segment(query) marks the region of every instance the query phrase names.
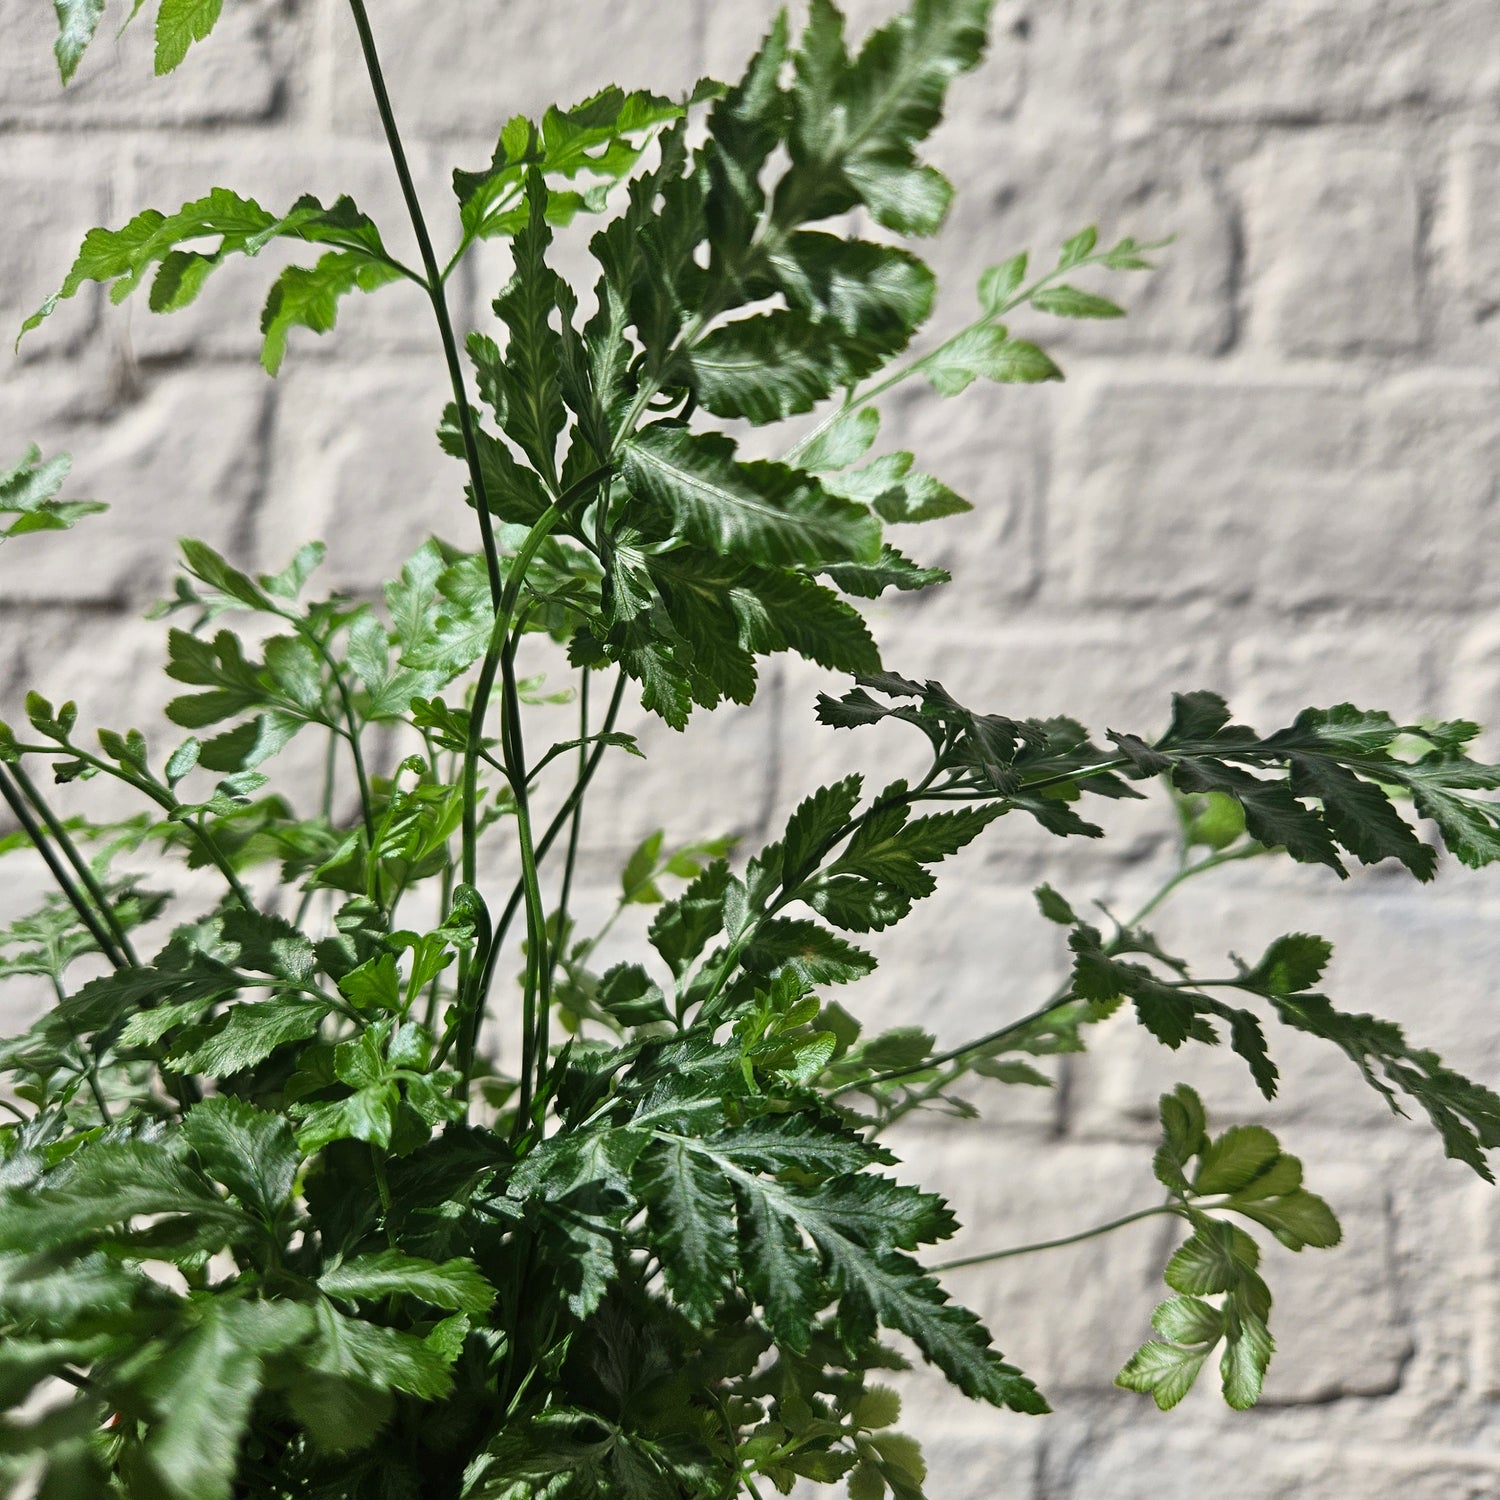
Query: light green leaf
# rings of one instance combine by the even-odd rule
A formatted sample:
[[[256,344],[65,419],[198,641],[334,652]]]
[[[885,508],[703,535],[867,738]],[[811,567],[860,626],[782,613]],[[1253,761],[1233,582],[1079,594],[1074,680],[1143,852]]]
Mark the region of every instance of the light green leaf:
[[[278,998],[233,1006],[211,1026],[186,1029],[164,1061],[175,1072],[223,1078],[255,1066],[289,1043],[306,1040],[315,1035],[329,1008],[326,1004],[304,999]]]
[[[336,1299],[378,1301],[390,1296],[406,1295],[447,1310],[480,1315],[487,1311],[496,1294],[471,1260],[455,1259],[439,1263],[391,1249],[357,1257],[321,1274],[317,1284],[325,1294]]]
[[[60,454],[44,462],[39,448],[32,444],[13,468],[0,474],[0,517],[11,514],[17,518],[0,529],[0,542],[32,532],[70,529],[78,519],[107,510],[107,506],[99,502],[86,500],[60,501],[55,498],[71,466],[69,455]]]
[[[1029,300],[1029,305],[1039,311],[1063,317],[1105,319],[1124,316],[1124,309],[1104,298],[1064,284],[1059,284],[1039,290]]]
[[[1123,1388],[1151,1394],[1160,1410],[1167,1411],[1179,1404],[1191,1388],[1210,1350],[1149,1340],[1135,1353],[1116,1377],[1115,1384]]]
[[[982,274],[978,286],[979,301],[984,312],[991,317],[1003,315],[1009,308],[1011,299],[1021,286],[1025,278],[1028,262],[1028,255],[1024,251],[999,265],[988,269]]]
[[[924,359],[919,369],[941,396],[950,397],[962,393],[975,378],[984,378],[1001,383],[1030,383],[1063,379],[1062,371],[1039,347],[1026,341],[1011,338],[1000,325],[980,324],[968,329]]]
[[[171,72],[183,61],[191,45],[206,38],[219,20],[223,0],[161,0],[156,26],[155,70],[158,76]]]
[[[262,365],[274,377],[283,361],[291,328],[304,327],[318,334],[329,332],[336,323],[339,300],[353,290],[372,291],[401,278],[401,272],[383,261],[374,260],[362,252],[341,251],[324,254],[312,268],[288,267],[280,274],[271,289],[261,315],[260,326],[263,337]]]
[[[262,1361],[305,1339],[312,1320],[307,1308],[297,1304],[209,1298],[202,1306],[199,1325],[153,1365],[143,1387],[157,1418],[148,1429],[142,1452],[161,1494],[175,1500],[229,1500],[238,1468],[239,1450],[262,1379]]]

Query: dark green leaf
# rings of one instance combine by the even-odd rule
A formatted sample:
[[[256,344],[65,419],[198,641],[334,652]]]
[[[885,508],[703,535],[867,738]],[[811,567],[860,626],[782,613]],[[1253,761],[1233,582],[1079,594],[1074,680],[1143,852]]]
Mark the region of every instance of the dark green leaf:
[[[640,503],[671,520],[690,540],[715,552],[775,565],[808,565],[874,558],[879,548],[879,522],[860,506],[832,495],[805,474],[771,462],[742,463],[734,460],[734,445],[728,438],[712,434],[692,435],[683,428],[657,425],[639,432],[627,448],[625,471],[630,488]]]
[[[225,1185],[246,1207],[268,1224],[275,1223],[289,1202],[300,1158],[290,1129],[283,1117],[262,1111],[241,1100],[221,1097],[206,1099],[189,1110],[181,1130],[207,1176]]]

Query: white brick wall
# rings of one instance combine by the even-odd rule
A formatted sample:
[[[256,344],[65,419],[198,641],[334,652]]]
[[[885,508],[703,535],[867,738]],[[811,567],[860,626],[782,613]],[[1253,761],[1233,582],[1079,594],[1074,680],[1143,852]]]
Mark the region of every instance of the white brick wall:
[[[903,398],[886,425],[980,506],[972,518],[913,538],[912,551],[959,572],[946,593],[872,610],[890,663],[1002,712],[1074,712],[1097,725],[1152,729],[1173,687],[1216,687],[1254,720],[1349,696],[1402,715],[1463,712],[1500,725],[1500,0],[1004,0],[990,61],[958,90],[936,151],[962,195],[933,256],[959,318],[979,269],[1026,245],[1041,255],[1092,218],[1109,234],[1180,235],[1156,278],[1115,283],[1134,315],[1120,326],[1045,325],[1071,380],[1043,391],[974,390],[956,407]],[[1280,1348],[1260,1411],[1234,1416],[1207,1390],[1169,1416],[1109,1386],[1159,1293],[1165,1235],[1150,1223],[1066,1254],[960,1273],[955,1287],[990,1317],[1002,1346],[1045,1382],[1060,1410],[1044,1422],[973,1410],[918,1381],[910,1398],[942,1500],[1282,1500],[1490,1500],[1500,1493],[1500,1206],[1416,1125],[1394,1121],[1334,1056],[1282,1046],[1291,1098],[1268,1110],[1223,1057],[1166,1055],[1119,1022],[1051,1097],[986,1095],[987,1124],[913,1128],[901,1142],[914,1171],[954,1193],[971,1250],[1067,1232],[1146,1202],[1153,1098],[1179,1077],[1201,1084],[1217,1117],[1273,1120],[1346,1220],[1346,1249],[1268,1257]],[[135,620],[168,579],[171,538],[191,532],[266,566],[314,533],[331,543],[328,582],[366,589],[428,528],[463,533],[459,470],[429,442],[443,387],[419,297],[400,287],[346,309],[333,336],[295,335],[283,378],[269,383],[254,364],[265,263],[226,269],[195,308],[164,321],[84,293],[0,367],[0,459],[33,440],[75,452],[79,492],[116,507],[81,533],[0,554],[0,693],[75,690],[96,722],[145,721],[162,703],[155,629]],[[150,80],[145,31],[99,45],[66,99],[50,74],[50,6],[0,0],[0,321],[9,329],[54,286],[84,228],[225,184],[281,201],[348,188],[403,249],[409,240],[376,133],[346,12],[333,0],[231,0],[223,27],[171,80]],[[450,165],[485,161],[501,118],[616,81],[671,89],[735,66],[772,12],[768,0],[377,0],[372,8],[422,191],[436,211]],[[1160,923],[1170,938],[1210,957],[1298,926],[1339,939],[1334,996],[1392,1016],[1500,1084],[1500,885],[1448,868],[1436,890],[1265,867],[1187,896]],[[885,954],[863,1004],[880,1019],[921,1013],[953,1041],[1026,1010],[1060,968],[1056,936],[1030,914],[1027,887],[1046,874],[1075,896],[1129,900],[1163,868],[1165,819],[1128,818],[1104,848],[1066,848],[1004,823]],[[605,891],[621,850],[658,820],[687,835],[709,818],[753,839],[850,754],[895,755],[815,728],[809,709],[821,675],[795,664],[772,669],[758,708],[652,738],[649,800],[619,780],[601,795],[588,899]],[[457,288],[465,319],[494,295],[498,260]],[[736,805],[721,807],[707,779],[729,767]],[[894,0],[860,0],[862,21],[891,11]]]

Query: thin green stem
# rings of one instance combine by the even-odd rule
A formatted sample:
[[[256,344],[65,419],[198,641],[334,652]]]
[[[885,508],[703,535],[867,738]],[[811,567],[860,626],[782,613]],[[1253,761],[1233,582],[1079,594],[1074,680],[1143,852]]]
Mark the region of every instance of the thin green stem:
[[[542,861],[579,808],[596,771],[608,747],[601,738],[611,732],[622,707],[627,678],[622,671],[617,678],[600,734],[588,757],[584,770],[537,844],[538,863]],[[512,920],[524,900],[524,884],[519,880],[513,889],[495,929],[495,951],[499,948]]]
[[[1270,852],[1263,846],[1255,844],[1227,853],[1218,853],[1190,866],[1186,866],[1169,879],[1129,921],[1126,927],[1136,927],[1156,910],[1185,881],[1212,869],[1228,864],[1251,858],[1259,857]]]
[[[50,756],[68,755],[119,781],[146,796],[170,814],[177,810],[178,804],[169,790],[148,778],[131,775],[118,766],[70,743],[60,744],[19,744],[15,747],[20,753]],[[197,841],[207,857],[225,879],[235,897],[249,910],[256,909],[253,900],[202,821],[184,818],[179,820]]]
[[[1067,1246],[1099,1237],[1136,1222],[1159,1216],[1181,1216],[1184,1210],[1180,1204],[1167,1204],[1133,1212],[1107,1223],[1064,1237],[960,1258],[926,1267],[933,1272],[945,1272]]]
[[[931,1071],[962,1059],[973,1053],[990,1049],[1027,1030],[1071,999],[1071,984],[1063,984],[1041,1006],[1014,1022],[915,1065],[888,1070],[868,1078],[847,1083],[829,1091],[827,1097],[832,1099]],[[1121,928],[1121,935],[1135,929],[1186,881],[1217,867],[1266,852],[1259,845],[1253,845],[1243,849],[1215,855],[1175,872]],[[893,1109],[887,1123],[939,1094],[963,1072],[957,1069],[940,1078],[913,1099]],[[1105,945],[1105,953],[1117,952],[1123,936],[1117,936]]]
[[[446,300],[443,273],[439,267],[393,113],[364,0],[349,0],[376,104],[419,249],[425,273],[425,284],[436,319],[455,401],[485,557],[492,604],[498,609],[503,588],[499,557],[458,346]]]
[[[555,968],[556,954],[566,945],[569,907],[581,834],[582,799],[575,802],[570,826],[557,912],[557,947],[551,961]],[[589,669],[583,668],[581,675],[579,694],[579,767],[575,785],[584,779],[588,763],[589,707]]]
[[[516,1129],[519,1133],[529,1113],[534,1075],[538,1087],[546,1068],[550,1018],[552,962],[531,823],[523,739],[519,719],[519,700],[515,671],[515,642],[509,639],[502,656],[502,747],[515,795],[518,843],[525,891],[527,926],[526,972],[522,1014],[523,1041]],[[471,1069],[482,1013],[477,1007],[462,1068],[466,1080]]]
[[[540,547],[563,517],[559,505],[552,505],[534,522],[512,564],[497,604],[494,623],[470,708],[470,720],[463,767],[463,835],[462,880],[471,886],[477,878],[477,775],[483,736],[483,726],[495,680],[505,648],[525,574]]]
[[[23,796],[14,778],[14,768],[0,764],[0,795],[17,818],[31,843],[46,865],[55,882],[97,944],[101,952],[118,968],[126,965],[126,958],[116,947],[113,940],[53,849],[45,833]]]
[[[341,737],[336,730],[330,727],[325,755],[320,805],[323,822],[331,827],[333,808],[336,794],[338,745]],[[309,886],[303,892],[298,903],[293,922],[299,929],[303,927],[307,914],[318,891],[317,887]]]
[[[138,959],[123,925],[96,878],[63,824],[55,815],[21,764],[16,764],[9,770],[20,789],[40,815],[52,837],[78,876],[108,927],[122,956],[130,966],[138,966]]]
[[[393,1208],[393,1201],[383,1157],[378,1147],[372,1143],[369,1147],[373,1173],[382,1210],[382,1218],[388,1244],[391,1249],[397,1249],[397,1239],[391,1219]]]
[[[324,641],[300,618],[284,615],[305,640],[313,646],[329,669],[347,729],[346,738],[350,748],[361,805],[362,820],[373,852],[375,835],[372,797],[361,745],[361,726],[355,713],[345,674]]]
[[[1105,261],[1107,255],[1094,255],[1070,265],[1057,267],[1016,292],[1001,305],[966,324],[935,347],[879,380],[864,390],[850,396],[787,451],[783,461],[791,464],[836,422],[852,411],[869,403],[912,376],[929,367],[963,338],[980,328],[994,325],[1062,276]],[[1161,247],[1155,244],[1140,247],[1143,251]]]
[[[79,1036],[65,1020],[64,1022],[77,1050],[81,1069],[100,1114],[103,1123],[107,1126],[113,1123],[113,1115],[103,1093],[97,1070],[97,1060],[84,1046]],[[65,1005],[68,997],[59,977],[55,971],[50,976],[55,997],[60,1007]]]

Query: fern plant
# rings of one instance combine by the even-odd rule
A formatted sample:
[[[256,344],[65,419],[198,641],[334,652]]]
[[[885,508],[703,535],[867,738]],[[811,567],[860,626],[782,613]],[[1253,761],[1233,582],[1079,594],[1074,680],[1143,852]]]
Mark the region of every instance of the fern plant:
[[[349,197],[269,209],[228,189],[88,233],[72,269],[25,329],[91,282],[166,314],[196,299],[221,263],[284,239],[313,248],[272,280],[261,322],[268,373],[308,334],[329,332],[343,296],[411,280],[427,295],[453,392],[436,437],[462,465],[475,543],[427,540],[375,601],[318,592],[318,542],[264,576],[184,540],[167,641],[173,734],[82,730],[74,705],[33,696],[0,734],[0,792],[15,821],[0,848],[39,856],[56,889],[0,933],[0,976],[43,976],[57,1001],[0,1051],[8,1081],[0,1161],[0,1475],[48,1500],[415,1497],[677,1500],[846,1484],[853,1500],[921,1496],[925,1468],[884,1379],[914,1350],[971,1399],[1038,1415],[1045,1397],[941,1285],[935,1251],[957,1226],[939,1197],[897,1181],[883,1132],[917,1110],[956,1107],[966,1080],[1046,1083],[1034,1060],[1084,1047],[1090,1028],[1125,1007],[1168,1049],[1227,1039],[1268,1098],[1278,1086],[1267,1021],[1331,1042],[1393,1106],[1425,1111],[1449,1154],[1488,1178],[1500,1101],[1380,1020],[1342,1010],[1317,989],[1329,946],[1301,933],[1211,979],[1163,949],[1143,923],[1182,881],[1270,850],[1333,870],[1393,860],[1425,882],[1438,863],[1418,819],[1465,865],[1500,855],[1499,770],[1471,759],[1472,723],[1406,724],[1343,704],[1258,734],[1208,691],[1177,696],[1165,733],[1094,738],[1073,719],[1017,720],[888,669],[854,601],[944,582],[886,537],[970,508],[904,451],[878,453],[880,398],[906,380],[958,397],[972,382],[1057,379],[1051,357],[1009,325],[1032,314],[1113,318],[1121,308],[1075,282],[1092,270],[1148,270],[1151,246],[1079,232],[1040,274],[1020,254],[984,274],[971,320],[907,356],[934,303],[934,276],[903,242],[939,229],[952,188],[917,151],[984,46],[988,0],[920,0],[852,49],[832,0],[815,0],[799,34],[781,17],[738,83],[705,82],[679,101],[609,86],[576,107],[507,122],[488,165],[454,172],[449,256],[440,258],[412,184],[363,0],[349,6],[421,256],[408,266]],[[860,937],[906,919],[956,851],[1029,817],[1058,837],[1099,837],[1088,799],[1134,799],[1161,784],[1181,835],[1181,868],[1137,917],[1096,926],[1044,885],[1040,915],[1067,929],[1073,967],[1062,989],[985,1036],[945,1050],[915,1025],[871,1036],[830,993],[874,968]],[[616,723],[629,697],[680,729],[693,713],[755,698],[758,659],[793,651],[851,680],[815,708],[829,732],[911,736],[925,759],[911,779],[811,787],[775,842],[745,856],[711,830],[685,848],[648,838],[629,859],[605,930],[585,930],[573,906],[590,786],[604,757],[640,753]],[[1292,1250],[1335,1244],[1339,1225],[1267,1129],[1209,1130],[1203,1102],[1184,1086],[1163,1098],[1157,1213],[1183,1221],[1155,1330],[1118,1379],[1169,1407],[1214,1357],[1231,1406],[1254,1403],[1273,1350],[1257,1230]],[[70,527],[101,507],[67,496],[67,460],[30,451],[0,481],[4,539]],[[474,245],[508,240],[514,271],[494,301],[498,336],[453,328],[444,287]],[[553,643],[576,676],[577,734],[542,748],[531,732],[535,651]],[[159,0],[156,70],[175,69],[218,20],[219,0]],[[555,230],[590,220],[597,285],[575,290],[548,263]],[[105,0],[56,0],[64,82],[101,24]],[[275,757],[298,736],[327,747],[327,784],[309,805]],[[174,859],[221,882],[208,909],[173,908],[156,884]],[[739,434],[810,414],[776,461],[741,456]],[[606,965],[604,936],[638,905],[653,911],[638,953]],[[91,819],[87,781],[122,782],[141,809],[125,819]]]

